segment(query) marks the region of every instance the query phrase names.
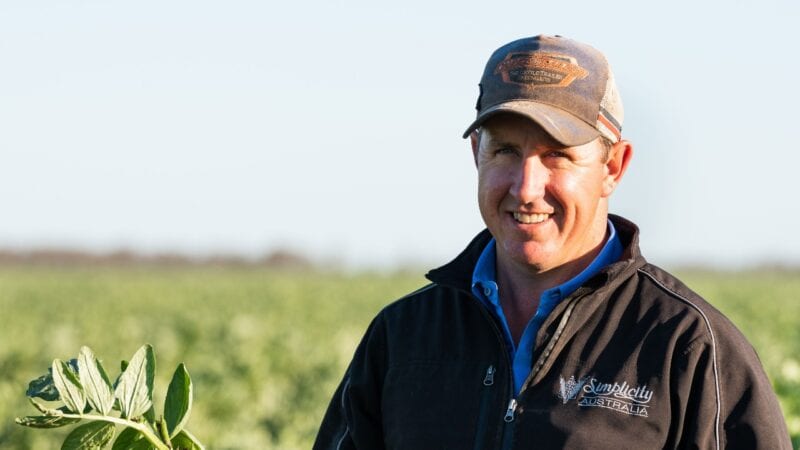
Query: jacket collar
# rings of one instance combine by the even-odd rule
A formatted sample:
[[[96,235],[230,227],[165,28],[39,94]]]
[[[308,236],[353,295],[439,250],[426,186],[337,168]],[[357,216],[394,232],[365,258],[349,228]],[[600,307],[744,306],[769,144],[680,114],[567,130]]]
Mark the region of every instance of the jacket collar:
[[[450,262],[429,272],[424,276],[435,283],[449,286],[470,292],[473,271],[483,250],[492,238],[488,229],[483,229],[457,257]],[[600,272],[605,280],[610,276],[618,274],[631,266],[638,267],[644,264],[644,259],[641,255],[639,247],[639,229],[635,224],[620,216],[609,214],[609,218],[615,227],[623,247],[623,251],[620,261],[626,264],[615,263]]]

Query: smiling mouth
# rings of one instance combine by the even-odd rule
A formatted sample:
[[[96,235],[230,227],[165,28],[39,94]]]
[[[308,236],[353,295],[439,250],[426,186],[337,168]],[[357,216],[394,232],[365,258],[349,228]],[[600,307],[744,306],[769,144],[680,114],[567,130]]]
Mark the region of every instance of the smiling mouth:
[[[533,224],[542,223],[552,216],[545,213],[529,214],[517,212],[513,212],[513,217],[516,222],[524,224]]]

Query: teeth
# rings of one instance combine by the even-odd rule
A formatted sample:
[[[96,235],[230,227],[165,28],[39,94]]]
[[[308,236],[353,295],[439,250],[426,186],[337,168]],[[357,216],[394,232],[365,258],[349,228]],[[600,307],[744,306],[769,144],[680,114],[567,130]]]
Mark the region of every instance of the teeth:
[[[550,215],[542,213],[538,214],[527,214],[515,212],[513,214],[514,219],[519,222],[525,224],[532,224],[539,223],[543,222],[548,219]]]

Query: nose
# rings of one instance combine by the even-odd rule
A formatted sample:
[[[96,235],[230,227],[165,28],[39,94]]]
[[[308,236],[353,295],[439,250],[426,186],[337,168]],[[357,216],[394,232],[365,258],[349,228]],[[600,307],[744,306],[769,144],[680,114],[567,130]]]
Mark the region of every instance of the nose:
[[[528,204],[544,197],[545,193],[545,188],[549,175],[547,169],[542,162],[538,155],[531,155],[521,160],[519,168],[515,171],[513,183],[510,188],[510,194],[516,198],[522,204]]]

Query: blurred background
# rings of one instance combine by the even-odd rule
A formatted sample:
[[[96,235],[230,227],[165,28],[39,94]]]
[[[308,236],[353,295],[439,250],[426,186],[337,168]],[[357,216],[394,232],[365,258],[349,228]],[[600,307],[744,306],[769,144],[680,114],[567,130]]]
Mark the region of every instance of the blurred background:
[[[197,383],[196,405],[188,427],[213,448],[308,448],[328,400],[370,318],[386,303],[423,284],[425,270],[450,260],[482,227],[476,200],[476,177],[468,145],[460,136],[473,117],[478,81],[489,53],[506,41],[541,33],[562,35],[593,44],[610,58],[625,105],[624,136],[635,144],[632,167],[612,200],[612,210],[639,224],[644,254],[651,261],[679,272],[686,282],[731,317],[755,345],[780,396],[796,446],[800,444],[800,209],[794,200],[800,154],[794,133],[800,94],[797,82],[800,4],[789,0],[645,3],[632,1],[514,2],[327,2],[89,1],[8,2],[0,3],[0,208],[0,334],[6,334],[0,354],[0,449],[58,448],[67,430],[31,431],[12,424],[12,417],[34,413],[23,398],[26,382],[42,373],[54,358],[69,358],[87,344],[113,368],[145,342],[154,343],[165,387],[174,365],[184,360]]]

